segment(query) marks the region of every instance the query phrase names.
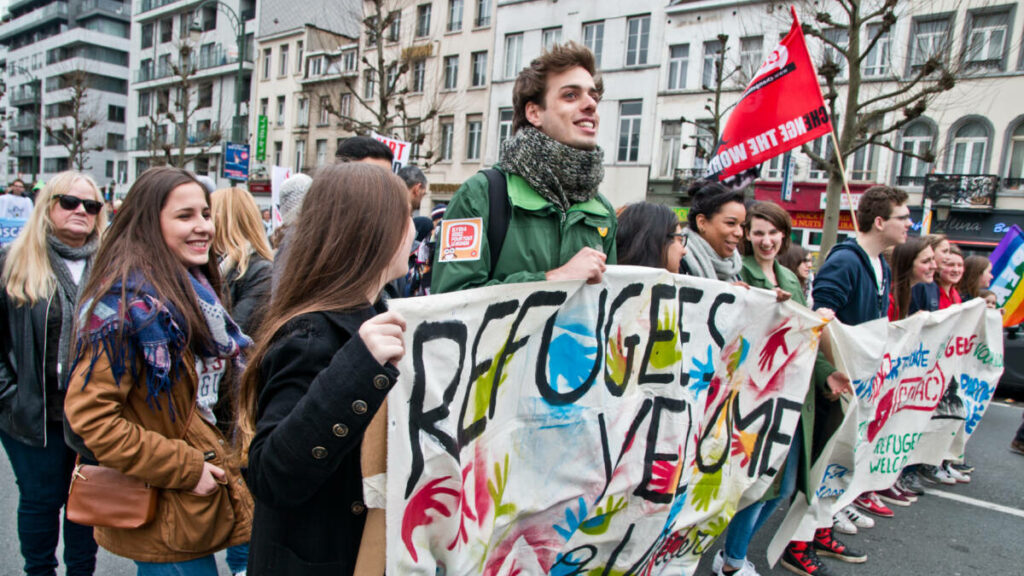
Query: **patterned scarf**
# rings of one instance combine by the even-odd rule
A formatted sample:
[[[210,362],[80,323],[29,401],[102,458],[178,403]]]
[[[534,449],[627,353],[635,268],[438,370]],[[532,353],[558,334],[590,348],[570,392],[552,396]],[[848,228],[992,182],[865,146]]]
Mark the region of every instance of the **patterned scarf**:
[[[520,129],[502,144],[498,165],[506,172],[519,175],[526,180],[535,191],[564,212],[572,205],[592,199],[596,196],[604,174],[603,162],[604,154],[600,147],[590,150],[579,149],[560,143],[531,126]]]
[[[57,365],[60,369],[57,380],[59,389],[63,389],[66,375],[63,370],[68,366],[68,357],[73,339],[75,309],[79,288],[88,280],[93,256],[98,248],[98,235],[93,235],[89,242],[80,247],[72,247],[65,244],[52,234],[47,234],[47,246],[49,263],[57,281],[56,291],[61,309],[61,323],[59,336]],[[86,260],[86,264],[79,282],[76,283],[65,260],[74,261]]]
[[[683,258],[691,275],[711,279],[715,279],[727,282],[734,282],[738,280],[740,271],[742,267],[742,259],[737,250],[728,258],[722,258],[701,235],[689,227],[682,232],[688,237],[687,252]]]
[[[92,345],[92,354],[82,387],[88,384],[93,368],[101,353],[107,356],[115,382],[119,382],[128,369],[135,380],[139,378],[137,356],[140,351],[146,367],[147,404],[161,410],[159,398],[164,393],[170,398],[170,391],[184,366],[186,334],[182,327],[184,320],[179,311],[169,304],[161,302],[154,288],[137,275],[130,278],[124,286],[128,301],[121,299],[122,283],[117,281],[97,303],[91,315],[86,317],[91,301],[83,302],[80,309],[78,343],[75,355],[75,365],[81,360],[83,345]],[[231,359],[238,369],[243,369],[240,353],[253,344],[228,315],[205,276],[199,272],[191,272],[189,277],[213,341],[212,348],[196,351],[201,357]],[[173,405],[168,401],[173,416]],[[74,373],[74,365],[68,373]]]

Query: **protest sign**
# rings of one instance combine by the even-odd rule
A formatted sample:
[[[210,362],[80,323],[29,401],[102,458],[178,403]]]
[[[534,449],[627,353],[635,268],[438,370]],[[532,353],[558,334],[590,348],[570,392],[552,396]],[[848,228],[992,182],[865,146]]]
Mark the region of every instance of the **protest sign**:
[[[24,219],[20,219],[0,218],[0,245],[5,245],[14,241],[20,233],[27,221]]]
[[[795,9],[791,7],[793,20],[791,31],[769,55],[756,73],[728,118],[707,169],[708,175],[717,174],[721,181],[830,132],[832,127]]]
[[[399,365],[401,377],[389,396],[387,487],[387,573],[464,575],[613,573],[650,574],[693,573],[700,558],[742,503],[758,499],[770,485],[787,454],[808,386],[822,324],[819,316],[790,302],[777,304],[774,293],[645,268],[610,267],[601,285],[572,282],[504,285],[388,303],[406,318],[405,355]]]
[[[393,159],[392,170],[397,173],[398,171],[409,163],[411,154],[412,144],[408,142],[386,137],[375,132],[371,132],[371,137],[387,145],[391,151],[394,157]]]
[[[983,416],[1003,370],[1002,321],[997,311],[987,309],[982,299],[977,299],[937,312],[921,312],[902,321],[890,323],[883,319],[855,326],[831,325],[831,347],[837,354],[836,367],[850,376],[857,395],[845,404],[843,420],[811,470],[811,477],[821,479],[810,503],[798,494],[768,550],[768,557],[774,564],[790,540],[811,541],[815,527],[832,526],[832,515],[865,491],[886,489],[894,483],[905,466],[922,463],[937,465],[946,459],[960,459],[965,444]]]
[[[1004,309],[1003,326],[1014,326],[1024,321],[1024,283],[1021,283],[1021,276],[1024,272],[1024,233],[1015,223],[1006,233],[990,257],[993,279],[989,288],[992,292],[996,294],[998,306]]]

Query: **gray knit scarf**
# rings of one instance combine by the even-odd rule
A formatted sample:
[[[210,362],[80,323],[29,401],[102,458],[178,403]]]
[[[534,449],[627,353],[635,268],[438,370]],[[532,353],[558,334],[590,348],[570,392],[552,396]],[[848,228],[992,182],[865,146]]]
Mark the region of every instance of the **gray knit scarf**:
[[[742,268],[742,259],[737,250],[728,258],[722,258],[701,235],[691,228],[687,228],[682,232],[689,238],[686,246],[687,252],[683,258],[691,275],[711,279],[717,279],[722,281],[731,282],[738,281],[739,273]]]
[[[603,160],[604,154],[600,147],[590,150],[579,149],[560,143],[531,126],[520,129],[502,144],[498,165],[506,172],[519,175],[526,180],[535,191],[564,212],[572,205],[592,199],[598,194],[598,187],[604,176]]]
[[[48,233],[47,238],[49,263],[57,281],[57,294],[62,312],[58,350],[58,366],[61,370],[66,369],[72,341],[76,312],[76,304],[80,287],[87,281],[90,271],[93,257],[99,246],[98,238],[94,235],[87,243],[80,247],[72,247],[65,244],[53,235]],[[76,284],[64,259],[73,261],[86,260],[86,264],[79,284]],[[58,372],[58,389],[65,389],[65,374]]]

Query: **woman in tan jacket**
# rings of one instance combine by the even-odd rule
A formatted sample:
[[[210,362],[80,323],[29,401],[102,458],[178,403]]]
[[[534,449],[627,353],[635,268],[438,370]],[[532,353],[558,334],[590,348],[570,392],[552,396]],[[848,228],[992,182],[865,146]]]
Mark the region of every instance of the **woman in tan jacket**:
[[[250,342],[229,316],[219,301],[220,277],[210,251],[214,232],[207,192],[190,172],[166,166],[145,171],[132,187],[106,241],[97,254],[92,275],[81,296],[77,348],[65,405],[67,421],[100,465],[142,480],[159,489],[156,519],[135,530],[95,527],[96,541],[110,552],[136,560],[139,576],[174,574],[217,575],[213,552],[249,541],[253,504],[232,448],[229,378],[224,376]]]

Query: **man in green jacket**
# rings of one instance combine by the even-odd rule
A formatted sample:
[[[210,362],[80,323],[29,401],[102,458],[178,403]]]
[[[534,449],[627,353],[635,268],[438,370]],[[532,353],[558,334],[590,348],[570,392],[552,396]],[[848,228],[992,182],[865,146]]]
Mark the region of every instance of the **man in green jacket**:
[[[507,228],[493,263],[488,237],[490,210],[489,179],[481,172],[472,177],[457,191],[447,209],[435,255],[431,292],[440,293],[496,284],[551,280],[584,279],[593,284],[601,281],[606,264],[615,264],[616,217],[612,206],[597,190],[603,178],[603,151],[597,146],[598,106],[604,88],[596,69],[592,52],[573,42],[555,46],[530,63],[517,77],[513,94],[513,135],[502,145],[497,166],[505,178],[509,206]]]

